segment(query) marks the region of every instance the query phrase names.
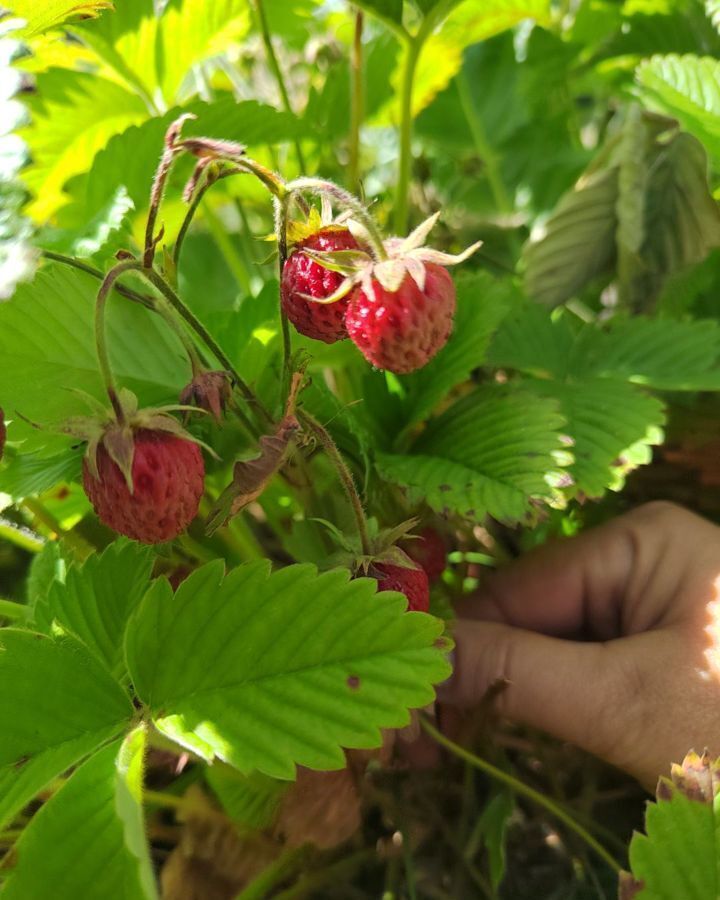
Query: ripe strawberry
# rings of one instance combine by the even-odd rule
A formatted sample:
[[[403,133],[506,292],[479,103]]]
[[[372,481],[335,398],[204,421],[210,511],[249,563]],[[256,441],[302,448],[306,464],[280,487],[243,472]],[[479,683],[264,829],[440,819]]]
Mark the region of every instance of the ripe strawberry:
[[[85,490],[100,520],[117,532],[144,543],[153,544],[171,540],[184,531],[196,515],[204,487],[204,465],[200,449],[195,443],[167,432],[141,429],[133,434],[134,450],[131,473],[133,489],[131,493],[125,476],[104,445],[99,443],[96,454],[97,478],[92,472],[87,457],[83,466],[83,481]]]
[[[409,557],[424,569],[431,583],[436,581],[442,574],[446,567],[447,552],[445,543],[441,535],[431,527],[427,527],[419,532],[419,538],[415,540],[410,540],[403,544],[403,548]]]
[[[377,578],[379,591],[399,591],[407,597],[409,610],[426,612],[429,610],[430,594],[428,577],[423,568],[410,568],[389,563],[375,563],[374,567],[381,576]]]
[[[358,244],[348,229],[332,226],[323,229],[296,243],[293,251],[284,264],[281,287],[281,302],[283,310],[299,333],[330,344],[348,337],[345,323],[346,297],[326,304],[311,301],[305,297],[314,297],[321,300],[331,296],[343,282],[343,275],[325,268],[304,251],[333,252],[358,249]]]
[[[446,269],[433,263],[426,263],[423,289],[408,273],[396,290],[389,290],[373,277],[369,287],[357,287],[349,297],[345,320],[347,333],[369,362],[375,366],[399,374],[407,374],[427,364],[446,343],[452,331],[456,302],[456,294],[453,281]]]
[[[6,427],[4,419],[4,413],[2,408],[0,408],[0,460],[2,459],[3,455],[6,438]]]

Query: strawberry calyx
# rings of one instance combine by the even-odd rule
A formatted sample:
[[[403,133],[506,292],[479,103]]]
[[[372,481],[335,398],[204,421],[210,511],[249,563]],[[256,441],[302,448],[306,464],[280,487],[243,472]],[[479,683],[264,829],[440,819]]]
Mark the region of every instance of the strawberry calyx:
[[[407,276],[411,277],[421,291],[425,289],[427,271],[426,264],[430,263],[446,267],[456,265],[466,260],[482,245],[482,240],[474,243],[459,254],[449,254],[424,245],[440,214],[436,212],[405,238],[393,237],[386,239],[383,243],[386,258],[380,259],[362,248],[370,246],[370,238],[365,226],[354,219],[347,219],[347,228],[362,247],[357,250],[323,251],[306,250],[307,255],[321,266],[345,276],[343,281],[332,294],[324,298],[317,298],[303,295],[303,299],[317,303],[334,303],[348,295],[356,286],[360,286],[369,298],[375,298],[375,282],[391,294],[397,292]]]
[[[96,398],[76,390],[93,411],[94,415],[72,417],[58,427],[57,431],[87,442],[85,457],[88,469],[93,478],[99,480],[98,451],[102,445],[123,476],[130,494],[134,493],[132,474],[135,449],[135,434],[141,430],[167,433],[203,447],[214,456],[214,451],[189,433],[170,412],[198,412],[197,407],[178,404],[154,408],[139,409],[137,397],[128,389],[121,389],[116,397],[123,416],[118,416],[115,410],[104,407]]]
[[[405,569],[416,570],[422,568],[398,544],[416,539],[419,536],[412,533],[420,521],[416,518],[410,519],[390,528],[380,529],[376,519],[368,518],[367,525],[369,543],[368,552],[363,552],[358,537],[344,534],[332,523],[323,519],[312,519],[327,528],[340,548],[331,558],[332,565],[343,566],[350,569],[354,577],[368,576],[377,578],[381,575],[376,566],[385,564]]]
[[[180,405],[189,407],[194,412],[205,412],[211,414],[217,423],[220,423],[231,398],[232,392],[232,377],[229,372],[220,370],[214,371],[205,370],[196,373],[190,383],[185,386],[179,395]]]

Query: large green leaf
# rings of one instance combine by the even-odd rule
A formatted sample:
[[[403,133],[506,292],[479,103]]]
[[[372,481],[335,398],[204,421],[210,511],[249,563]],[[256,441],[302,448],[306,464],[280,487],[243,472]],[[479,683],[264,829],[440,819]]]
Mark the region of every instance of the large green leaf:
[[[54,68],[37,76],[37,93],[29,101],[33,124],[22,133],[31,151],[33,162],[23,173],[23,180],[35,196],[27,212],[38,221],[45,222],[64,203],[63,186],[69,178],[88,169],[95,155],[107,142],[109,138],[146,119],[147,110],[142,101],[119,84],[97,75]]]
[[[24,36],[31,37],[61,25],[69,19],[77,17],[90,17],[99,15],[102,11],[112,7],[111,0],[11,0],[11,9],[13,14],[25,20],[26,24],[23,29]]]
[[[0,823],[7,822],[21,809],[53,778],[122,730],[130,720],[133,709],[129,698],[100,662],[74,638],[67,637],[55,639],[44,635],[12,629],[1,629],[0,634],[0,721],[13,724],[0,732]]]
[[[99,751],[79,768],[36,814],[14,847],[14,865],[0,894],[6,900],[26,900],[48,896],[48,886],[52,885],[52,896],[58,900],[72,900],[111,897],[118,900],[154,900],[158,897],[145,835],[142,807],[142,771],[145,740],[142,730],[136,730],[122,743],[118,741]]]
[[[641,63],[636,72],[636,77],[642,98],[649,107],[678,119],[685,129],[696,136],[717,159],[720,155],[720,61],[711,57],[672,54],[665,56],[655,56]]]
[[[70,188],[78,209],[76,215],[97,215],[108,203],[121,185],[125,188],[137,211],[142,213],[147,207],[152,179],[163,144],[164,135],[169,125],[184,111],[194,112],[198,120],[186,123],[183,133],[187,135],[203,135],[238,141],[249,145],[282,143],[300,135],[302,122],[294,116],[254,101],[237,102],[228,96],[211,103],[196,102],[189,105],[186,110],[175,108],[162,117],[147,120],[141,125],[132,127],[111,139],[95,159],[89,172],[74,181]],[[191,164],[189,160],[178,166],[178,175],[172,182],[170,194],[177,197],[185,177],[190,174]]]
[[[423,614],[405,612],[407,600],[399,594],[375,594],[376,583],[368,579],[349,580],[348,570],[335,569],[321,574],[311,565],[290,566],[271,575],[266,561],[242,565],[223,578],[224,563],[209,563],[185,581],[174,596],[166,580],[154,583],[130,622],[126,641],[127,661],[138,696],[147,704],[160,731],[208,759],[218,756],[244,772],[256,770],[281,778],[293,778],[295,763],[318,769],[338,769],[346,764],[341,747],[373,747],[381,745],[381,728],[401,726],[409,721],[408,709],[425,705],[435,696],[431,685],[447,677],[446,645],[439,639],[443,624]]]
[[[15,410],[36,421],[55,424],[66,416],[88,413],[81,399],[72,392],[79,388],[102,399],[104,393],[97,366],[93,325],[95,298],[100,282],[86,274],[59,264],[50,264],[38,272],[33,282],[21,285],[11,301],[0,305],[0,355],[4,362],[0,370],[0,395],[9,414]],[[156,315],[115,294],[109,300],[108,337],[114,369],[119,381],[132,390],[146,403],[176,401],[180,389],[189,378],[179,341]],[[11,424],[14,434],[32,436],[35,442],[48,440],[47,436],[34,431],[19,420]]]
[[[48,632],[55,622],[82,640],[116,677],[124,675],[123,640],[126,622],[147,589],[154,561],[148,550],[134,543],[120,540],[110,545],[102,554],[92,556],[81,566],[72,566],[67,572],[64,583],[56,581],[52,584],[46,600],[35,606],[35,625]]]
[[[456,513],[477,520],[487,513],[506,521],[519,520],[529,511],[531,498],[553,498],[560,463],[567,462],[561,432],[565,423],[554,400],[539,402],[532,394],[489,385],[473,392],[432,422],[413,447],[413,455],[378,454],[378,467],[384,477],[408,488],[412,499],[423,500],[440,513]]]

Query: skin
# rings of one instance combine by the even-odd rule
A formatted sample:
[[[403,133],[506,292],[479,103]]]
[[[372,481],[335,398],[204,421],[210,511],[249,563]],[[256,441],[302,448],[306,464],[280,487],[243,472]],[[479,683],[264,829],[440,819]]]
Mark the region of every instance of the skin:
[[[633,775],[651,791],[661,774],[668,774],[672,762],[680,762],[690,749],[720,755],[720,528],[673,504],[656,501],[575,538],[553,542],[491,575],[479,594],[464,603],[455,629],[456,665],[454,677],[439,691],[442,702],[460,706],[476,705],[499,678],[509,682],[494,701],[501,716],[541,729],[580,747]]]

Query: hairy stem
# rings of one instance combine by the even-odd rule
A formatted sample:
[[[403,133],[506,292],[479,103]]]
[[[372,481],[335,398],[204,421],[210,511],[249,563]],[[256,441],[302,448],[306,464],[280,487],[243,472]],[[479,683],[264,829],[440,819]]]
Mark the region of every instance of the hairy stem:
[[[506,785],[517,793],[522,795],[541,806],[562,822],[573,831],[616,873],[621,872],[621,866],[595,838],[564,809],[552,800],[508,773],[498,768],[450,740],[431,724],[425,716],[421,716],[420,720],[423,728],[434,740],[453,754],[486,774],[493,779]]]
[[[72,257],[50,251],[44,250],[42,256],[50,260],[55,261],[84,272],[96,278],[101,281],[105,278],[105,273],[94,267]],[[114,284],[113,287],[119,294],[150,309],[154,309],[154,302],[153,298],[139,293],[122,285]]]
[[[260,30],[267,57],[268,62],[275,78],[280,94],[283,106],[287,112],[293,113],[285,81],[272,41],[264,6],[264,0],[255,0],[255,5]],[[295,138],[294,145],[298,163],[301,172],[307,171],[301,145],[299,140]]]
[[[360,200],[350,193],[331,182],[315,178],[298,178],[287,184],[286,188],[289,194],[295,194],[303,192],[309,192],[321,197],[328,196],[353,213],[354,217],[365,227],[372,242],[372,249],[377,259],[382,260],[387,259],[387,255],[377,223]]]
[[[362,11],[358,10],[355,14],[355,23],[354,38],[351,55],[351,117],[349,147],[348,180],[350,187],[355,193],[360,194],[361,188],[360,163],[360,137],[361,127],[364,115],[363,64],[363,55],[362,38],[364,17]]]
[[[273,424],[272,418],[268,412],[235,368],[232,362],[203,324],[185,304],[178,295],[154,269],[141,269],[141,274],[160,292],[200,338],[232,377],[235,384],[246,402],[258,411],[267,424]]]
[[[107,298],[116,280],[124,273],[133,270],[141,270],[141,263],[134,259],[120,262],[108,272],[103,281],[97,296],[95,310],[95,335],[96,349],[101,376],[111,403],[119,422],[123,423],[125,417],[119,399],[110,363],[105,324]]]
[[[369,556],[371,551],[366,517],[362,502],[351,472],[328,431],[313,417],[305,412],[299,412],[299,418],[317,438],[335,467],[352,506],[358,528],[363,554]]]

